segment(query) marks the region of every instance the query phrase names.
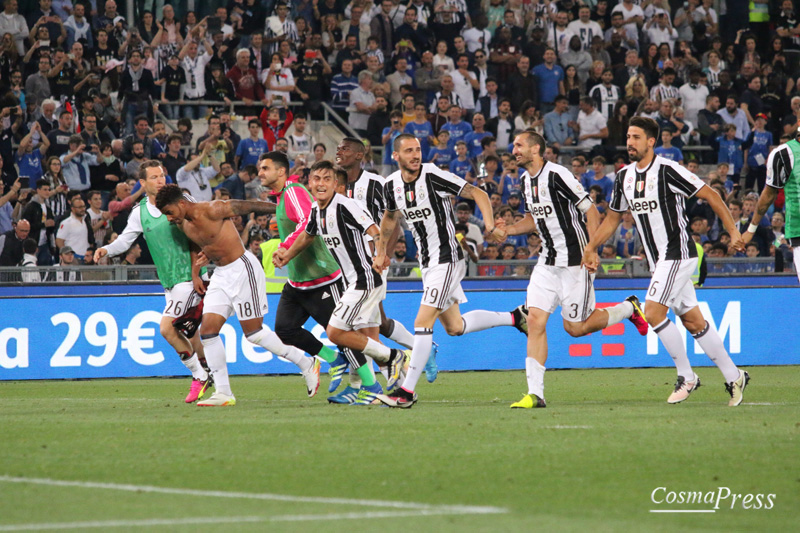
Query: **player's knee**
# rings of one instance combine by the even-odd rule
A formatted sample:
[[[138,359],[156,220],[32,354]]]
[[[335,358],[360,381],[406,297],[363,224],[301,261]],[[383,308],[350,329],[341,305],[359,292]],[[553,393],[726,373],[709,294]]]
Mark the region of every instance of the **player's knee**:
[[[171,323],[163,322],[160,325],[160,333],[163,338],[168,341],[173,340],[177,335],[177,330],[173,327]]]
[[[205,322],[203,322],[200,327],[200,331],[201,339],[213,338],[215,336],[219,334],[219,330],[212,325]]]
[[[648,323],[655,326],[663,322],[666,317],[666,312],[659,309],[651,308],[655,306],[651,306],[650,310],[646,305],[645,308],[645,317]]]
[[[464,327],[463,323],[459,324],[446,324],[444,325],[446,333],[451,336],[461,336],[464,332]]]

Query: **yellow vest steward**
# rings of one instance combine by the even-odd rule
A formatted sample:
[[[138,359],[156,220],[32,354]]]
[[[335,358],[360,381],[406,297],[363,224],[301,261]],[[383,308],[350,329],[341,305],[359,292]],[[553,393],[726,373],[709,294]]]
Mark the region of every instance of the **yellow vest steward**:
[[[266,278],[266,290],[267,294],[280,294],[287,279],[285,276],[276,276],[275,267],[272,261],[273,254],[281,243],[279,237],[263,242],[260,246],[262,253],[262,264]]]

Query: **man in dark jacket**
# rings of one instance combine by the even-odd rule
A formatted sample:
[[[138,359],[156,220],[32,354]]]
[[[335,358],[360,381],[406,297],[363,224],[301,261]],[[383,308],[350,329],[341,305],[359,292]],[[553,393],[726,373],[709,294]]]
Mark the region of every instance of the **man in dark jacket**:
[[[51,210],[46,204],[47,199],[49,199],[53,192],[51,183],[45,179],[40,179],[37,183],[36,193],[28,203],[22,213],[21,219],[28,221],[30,225],[30,231],[29,236],[39,244],[38,256],[38,264],[41,266],[50,266],[53,262],[50,243],[52,234],[55,228],[55,221]]]
[[[157,105],[151,101],[160,96],[160,90],[155,85],[152,73],[149,69],[144,68],[142,64],[142,54],[137,50],[133,50],[130,54],[128,61],[128,67],[123,71],[119,93],[124,99],[124,106],[126,114],[126,132],[131,134],[134,130],[134,118],[140,115],[151,117],[154,109]]]
[[[519,114],[523,102],[529,100],[539,108],[537,83],[534,77],[530,72],[530,61],[528,57],[523,55],[517,60],[517,70],[510,74],[507,81],[507,93],[511,102],[511,109],[514,114]]]

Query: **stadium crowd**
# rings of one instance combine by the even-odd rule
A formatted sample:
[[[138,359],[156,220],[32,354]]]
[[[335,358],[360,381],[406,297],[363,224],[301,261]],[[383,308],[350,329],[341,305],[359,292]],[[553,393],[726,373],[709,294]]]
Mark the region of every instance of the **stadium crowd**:
[[[766,179],[768,152],[796,134],[800,112],[800,80],[792,77],[800,63],[800,23],[792,1],[648,0],[378,0],[239,0],[196,2],[198,11],[186,10],[187,1],[134,0],[135,20],[125,20],[125,2],[97,0],[3,0],[0,31],[0,266],[92,264],[92,251],[116,238],[143,192],[135,177],[143,160],[160,158],[172,179],[200,201],[214,198],[267,199],[270,192],[261,187],[254,166],[260,154],[273,149],[287,153],[298,180],[307,179],[310,164],[326,157],[326,145],[316,142],[312,125],[323,118],[324,101],[371,147],[384,148],[368,166],[385,176],[397,168],[391,157],[391,142],[404,131],[419,138],[425,158],[487,191],[495,214],[511,224],[523,214],[519,169],[508,148],[517,132],[533,128],[547,140],[546,158],[569,166],[604,214],[616,171],[628,162],[624,148],[628,121],[633,115],[654,118],[662,129],[656,153],[688,167],[722,195],[744,232]],[[538,235],[514,236],[499,244],[484,242],[482,216],[471,200],[460,199],[456,207],[458,228],[471,261],[537,259],[542,245]],[[783,235],[783,190],[745,254],[791,265],[791,250]],[[691,233],[709,257],[736,257],[715,214],[704,201],[689,201]],[[642,256],[639,235],[629,215],[601,252],[606,259]],[[247,248],[260,255],[261,243],[278,237],[267,216],[236,221]],[[151,261],[143,239],[117,261],[133,265]],[[478,274],[528,276],[527,267],[482,265]],[[407,236],[393,253],[397,262],[413,261],[417,250]],[[712,265],[710,271],[728,272],[766,267],[759,265]],[[247,124],[248,137],[237,135],[237,120]]]

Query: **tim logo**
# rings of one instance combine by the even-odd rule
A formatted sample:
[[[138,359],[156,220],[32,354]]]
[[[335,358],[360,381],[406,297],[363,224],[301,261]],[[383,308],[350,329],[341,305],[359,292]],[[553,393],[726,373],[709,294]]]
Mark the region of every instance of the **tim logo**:
[[[335,236],[323,235],[322,238],[328,248],[338,248],[341,244],[341,240]]]
[[[406,219],[410,221],[426,220],[428,218],[432,215],[432,209],[425,207],[427,208],[409,208],[404,210],[404,214]]]
[[[546,218],[553,215],[554,209],[553,205],[548,203],[537,203],[529,205],[530,212],[533,218]]]
[[[629,206],[632,213],[644,213],[642,214],[658,212],[659,208],[658,200],[653,199],[633,199],[629,201]]]

